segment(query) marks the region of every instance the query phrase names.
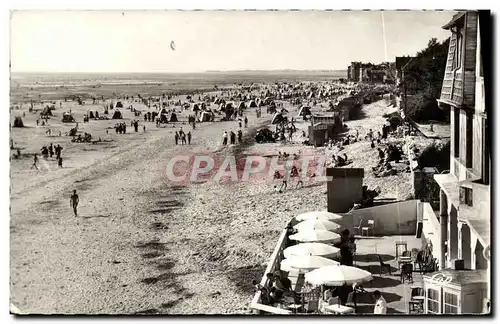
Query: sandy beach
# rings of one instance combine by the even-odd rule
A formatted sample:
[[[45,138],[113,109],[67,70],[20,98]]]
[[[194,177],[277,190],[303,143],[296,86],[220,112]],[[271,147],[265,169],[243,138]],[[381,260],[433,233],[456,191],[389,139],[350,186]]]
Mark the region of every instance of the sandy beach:
[[[88,123],[79,122],[79,132],[91,132],[93,139],[102,138],[98,143],[72,143],[66,133],[75,125],[60,122],[61,113],[70,109],[78,122],[88,110],[102,110],[102,104],[80,106],[75,102],[68,101],[57,107],[47,126],[36,126],[37,114],[27,113],[28,106],[11,112],[12,119],[25,111],[25,128],[12,128],[13,146],[22,148],[22,158],[11,162],[11,302],[22,311],[30,313],[91,314],[194,314],[249,313],[248,305],[253,293],[251,280],[262,276],[278,235],[289,219],[300,212],[326,209],[326,184],[313,181],[300,189],[288,189],[282,194],[273,191],[274,184],[281,185],[265,175],[254,176],[249,182],[218,182],[211,180],[199,183],[179,184],[168,178],[164,169],[173,156],[204,154],[221,161],[227,156],[260,155],[270,157],[282,152],[332,156],[336,149],[304,147],[301,130],[306,129],[309,122],[296,120],[297,131],[292,142],[256,144],[253,139],[257,130],[270,124],[273,115],[265,112],[258,118],[253,110],[247,109],[248,127],[243,129],[244,144],[222,146],[223,130],[238,129],[238,121],[198,123],[194,130],[186,123],[189,110],[179,114],[180,122],[156,127],[154,123],[144,122],[127,108],[120,109],[127,124],[133,119],[139,119],[139,132],[129,127],[126,134],[116,134],[113,127],[117,120],[92,120]],[[383,114],[390,110],[385,100],[364,106],[365,116],[363,120],[347,122],[350,130],[363,134],[384,124]],[[400,199],[406,195],[405,183],[407,174],[382,179],[366,176],[367,186],[380,186],[384,197]],[[369,168],[376,165],[369,142],[364,141],[347,146],[344,152],[353,157],[353,166]],[[63,146],[64,168],[59,169],[54,158],[40,159],[40,172],[30,168],[33,154],[39,152],[39,147],[51,144]],[[173,133],[181,127],[192,132],[192,145],[175,145]],[[69,201],[71,193],[76,189],[80,197],[79,216],[73,216]],[[299,107],[282,101],[290,117],[296,116]],[[132,105],[138,110],[147,111],[147,107],[140,103],[124,103],[124,108]]]

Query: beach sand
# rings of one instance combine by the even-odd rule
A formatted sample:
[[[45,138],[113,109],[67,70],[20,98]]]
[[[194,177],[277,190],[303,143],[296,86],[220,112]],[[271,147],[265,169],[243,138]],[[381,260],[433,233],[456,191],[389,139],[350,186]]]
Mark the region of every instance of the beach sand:
[[[25,313],[50,314],[245,314],[250,313],[248,306],[253,296],[252,279],[260,280],[281,230],[292,217],[302,212],[327,209],[326,183],[310,183],[301,189],[275,193],[272,179],[259,175],[249,182],[221,183],[213,182],[179,184],[167,179],[165,168],[170,158],[177,155],[199,153],[208,154],[220,160],[231,154],[277,155],[278,151],[294,153],[299,150],[331,155],[325,148],[303,147],[300,132],[295,135],[294,144],[268,143],[221,147],[223,130],[237,130],[238,122],[198,123],[194,131],[188,124],[156,128],[154,123],[146,123],[146,132],[142,132],[143,116],[136,117],[127,109],[122,109],[127,127],[127,134],[116,134],[114,129],[105,130],[115,124],[114,120],[79,123],[80,130],[108,142],[93,144],[73,143],[63,134],[75,125],[60,123],[62,112],[70,109],[80,122],[86,109],[102,111],[102,105],[79,105],[69,102],[57,108],[47,127],[36,127],[36,115],[27,113],[27,105],[21,110],[12,110],[12,119],[26,111],[25,128],[11,130],[12,139],[24,155],[23,159],[11,161],[11,284],[11,303]],[[375,178],[366,171],[365,182],[370,188],[379,184],[383,196],[398,199],[405,196],[410,187],[408,173],[386,178]],[[63,146],[64,169],[58,169],[55,159],[44,160],[40,157],[40,172],[30,168],[32,161],[31,153],[39,153],[40,147],[51,143]],[[371,167],[377,163],[367,141],[348,146],[344,151],[355,161],[350,167]],[[388,105],[380,102],[366,106],[367,116],[363,120],[346,122],[353,129],[379,128],[385,120],[379,117]],[[272,117],[263,108],[262,118],[257,119],[253,110],[248,110],[249,128],[243,130],[250,139],[256,130],[269,124]],[[192,145],[174,145],[173,132],[181,127],[193,133]],[[79,215],[74,217],[68,199],[75,188],[80,196]],[[130,119],[139,119],[139,132],[135,133],[130,125]],[[285,105],[291,116],[296,116],[298,107]],[[298,128],[305,128],[309,123],[297,121]],[[135,108],[147,110],[142,104],[133,103]],[[45,134],[47,128],[52,129],[52,137]],[[186,120],[187,112],[183,112],[180,120]],[[57,136],[59,129],[63,136]]]

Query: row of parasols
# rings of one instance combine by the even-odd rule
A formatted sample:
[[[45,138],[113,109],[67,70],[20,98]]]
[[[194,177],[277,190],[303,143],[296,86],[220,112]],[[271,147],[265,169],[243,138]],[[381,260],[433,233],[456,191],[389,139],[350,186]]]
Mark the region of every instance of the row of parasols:
[[[335,259],[340,256],[340,249],[332,245],[342,240],[338,233],[344,230],[342,226],[338,224],[344,216],[323,211],[314,211],[298,215],[294,218],[298,223],[292,227],[298,232],[288,237],[290,239],[301,243],[286,248],[283,253],[285,258],[281,262],[280,267],[282,271],[288,272],[295,270],[300,274],[304,274],[305,282],[314,286],[328,285],[326,286],[341,286],[345,284],[351,285],[351,284],[369,281],[373,279],[370,272],[351,266],[341,265]]]

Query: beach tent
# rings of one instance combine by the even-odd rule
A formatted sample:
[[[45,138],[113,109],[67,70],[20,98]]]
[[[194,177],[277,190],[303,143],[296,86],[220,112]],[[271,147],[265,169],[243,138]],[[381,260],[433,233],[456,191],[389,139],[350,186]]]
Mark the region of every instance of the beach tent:
[[[122,115],[121,111],[117,110],[115,110],[113,114],[112,119],[122,119]]]
[[[200,110],[201,109],[199,104],[197,103],[193,103],[192,106],[192,111],[195,112]]]
[[[94,118],[94,114],[93,111],[88,111],[87,114],[88,118]]]
[[[116,104],[116,108],[123,108],[123,105],[121,101],[118,101]]]
[[[164,108],[163,108],[160,113],[161,114],[167,114],[167,110]]]
[[[270,123],[274,124],[278,124],[281,123],[284,119],[283,115],[280,113],[276,113],[273,117],[272,122]]]
[[[246,107],[244,102],[243,101],[239,103],[241,104],[238,105],[238,109],[245,109]]]
[[[249,103],[249,108],[254,108],[258,107],[255,101],[253,100],[252,99]]]
[[[303,117],[309,115],[311,115],[312,114],[310,109],[312,109],[308,106],[302,106],[299,110],[299,112],[297,116],[298,117]]]
[[[42,116],[52,116],[51,108],[48,106],[46,106],[40,114]]]
[[[178,122],[178,119],[176,113],[172,112],[170,119],[170,122]]]
[[[168,118],[167,114],[160,114],[160,119],[159,117],[160,123],[168,123]]]
[[[73,116],[71,116],[73,115],[67,112],[64,112],[62,118],[62,122],[73,122],[75,121]]]
[[[211,119],[211,114],[207,112],[203,111],[205,112],[202,112],[199,118],[199,122],[209,122]]]
[[[271,97],[270,99],[267,95],[266,97],[263,101],[264,105],[270,104],[271,100]]]

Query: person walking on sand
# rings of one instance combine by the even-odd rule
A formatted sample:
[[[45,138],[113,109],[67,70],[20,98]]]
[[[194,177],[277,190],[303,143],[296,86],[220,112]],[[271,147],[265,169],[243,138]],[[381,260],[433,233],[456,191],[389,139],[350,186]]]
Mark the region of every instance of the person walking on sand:
[[[63,161],[62,157],[59,157],[58,160],[58,164],[59,168],[63,168],[63,164],[62,166]]]
[[[146,132],[146,127],[147,126],[143,125],[143,132]]]
[[[191,136],[192,136],[190,131],[188,131],[187,136],[188,141],[188,145],[190,145],[191,141]]]
[[[49,148],[49,154],[50,158],[52,158],[54,154],[53,145],[54,144],[50,143]]]
[[[283,181],[281,186],[279,190],[281,192],[287,189],[287,183],[289,179],[290,175],[290,169],[287,163],[286,165],[285,163],[284,167],[285,171],[283,177]]]
[[[70,205],[73,209],[73,211],[76,218],[77,216],[77,209],[79,201],[79,198],[77,192],[76,194],[76,190],[74,190],[73,193],[70,198]]]
[[[228,137],[228,135],[227,131],[224,131],[223,136],[223,145],[227,145]]]
[[[175,144],[178,145],[179,137],[179,135],[177,131],[176,131],[174,136],[175,140]]]
[[[248,124],[248,120],[247,116],[245,116],[244,121],[245,128],[247,128]]]
[[[37,171],[39,170],[37,166],[38,159],[37,154],[34,154],[33,161],[33,166],[32,164],[31,168],[35,167]]]

